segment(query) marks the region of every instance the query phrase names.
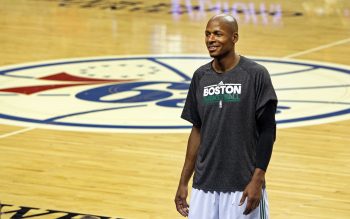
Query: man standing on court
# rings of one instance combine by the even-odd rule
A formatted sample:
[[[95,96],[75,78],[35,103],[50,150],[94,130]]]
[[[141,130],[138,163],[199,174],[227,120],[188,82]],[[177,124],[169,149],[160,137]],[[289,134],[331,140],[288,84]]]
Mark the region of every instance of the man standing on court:
[[[236,20],[230,15],[220,14],[211,18],[206,26],[205,35],[205,43],[213,60],[197,69],[192,78],[184,108],[181,117],[193,124],[188,141],[186,156],[175,200],[177,210],[182,216],[187,216],[191,219],[248,219],[269,218],[267,198],[265,187],[265,173],[271,156],[276,130],[275,114],[277,105],[277,98],[268,72],[264,67],[249,59],[236,53],[235,46],[238,40],[238,26]],[[193,185],[190,204],[187,204],[188,184],[194,171]]]

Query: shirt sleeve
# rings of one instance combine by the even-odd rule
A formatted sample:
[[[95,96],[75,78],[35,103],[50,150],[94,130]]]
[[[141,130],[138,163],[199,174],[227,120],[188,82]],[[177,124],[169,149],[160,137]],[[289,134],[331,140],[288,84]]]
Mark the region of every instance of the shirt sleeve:
[[[266,103],[270,102],[268,101],[274,102],[277,106],[277,96],[274,89],[269,73],[265,67],[264,68],[263,66],[261,71],[258,75],[256,79],[256,118],[260,117],[262,113],[264,107]]]
[[[196,75],[194,75],[191,81],[184,107],[182,112],[181,117],[182,118],[188,121],[197,127],[201,127],[202,122],[201,121],[198,110],[198,106],[196,97],[197,87],[196,83],[197,85]]]
[[[270,160],[273,148],[273,146],[276,136],[276,126],[275,117],[276,107],[275,102],[271,101],[269,101],[269,102],[265,104],[261,115],[257,120],[257,124],[259,136],[256,151],[256,167],[266,171]]]

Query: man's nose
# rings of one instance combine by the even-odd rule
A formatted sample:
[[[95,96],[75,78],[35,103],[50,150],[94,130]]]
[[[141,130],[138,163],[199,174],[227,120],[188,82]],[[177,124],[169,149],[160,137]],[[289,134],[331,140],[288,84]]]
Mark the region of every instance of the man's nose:
[[[212,42],[215,41],[215,35],[214,34],[210,34],[208,37],[208,42]]]

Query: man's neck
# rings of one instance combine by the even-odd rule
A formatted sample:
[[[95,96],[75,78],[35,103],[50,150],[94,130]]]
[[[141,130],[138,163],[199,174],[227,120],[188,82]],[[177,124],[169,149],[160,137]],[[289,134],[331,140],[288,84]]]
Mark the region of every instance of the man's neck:
[[[220,58],[215,58],[212,64],[212,66],[216,72],[220,73],[224,73],[234,68],[238,63],[240,59],[240,57],[238,54],[234,53],[232,54],[234,55],[228,55],[224,57]]]

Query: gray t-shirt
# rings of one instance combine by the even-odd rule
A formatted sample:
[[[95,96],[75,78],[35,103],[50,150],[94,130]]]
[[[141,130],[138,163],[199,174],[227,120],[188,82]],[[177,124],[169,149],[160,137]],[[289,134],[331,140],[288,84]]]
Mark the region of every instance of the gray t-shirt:
[[[192,187],[206,191],[213,191],[228,192],[243,191],[250,181],[255,169],[256,157],[256,148],[258,137],[256,118],[259,117],[265,104],[271,100],[278,101],[268,72],[265,67],[241,55],[239,63],[230,71],[223,73],[218,73],[213,70],[211,62],[202,66],[194,73],[181,117],[190,122],[196,127],[200,127],[201,141],[195,166],[195,172]]]

